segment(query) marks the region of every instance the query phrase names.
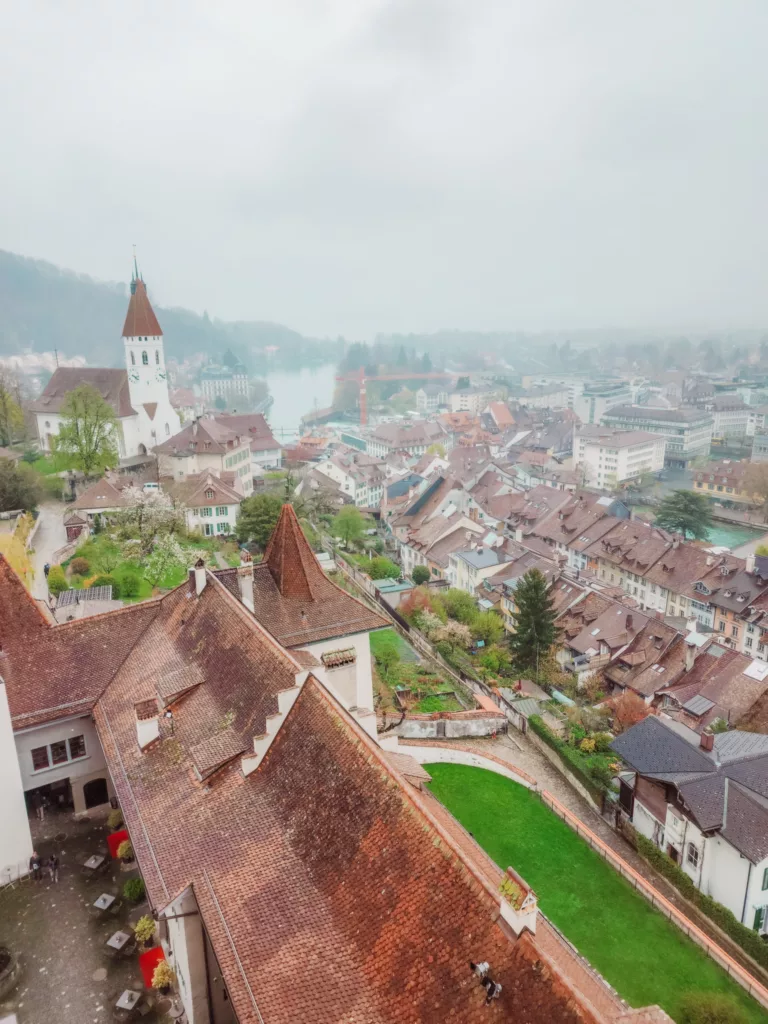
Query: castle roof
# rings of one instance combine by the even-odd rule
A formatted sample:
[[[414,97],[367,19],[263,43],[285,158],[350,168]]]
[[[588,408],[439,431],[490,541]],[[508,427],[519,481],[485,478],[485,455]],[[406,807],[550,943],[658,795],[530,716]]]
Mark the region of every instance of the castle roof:
[[[286,647],[299,646],[334,637],[338,637],[385,627],[389,622],[330,581],[320,566],[305,537],[292,506],[285,504],[261,562],[253,567],[254,608],[259,621]]]

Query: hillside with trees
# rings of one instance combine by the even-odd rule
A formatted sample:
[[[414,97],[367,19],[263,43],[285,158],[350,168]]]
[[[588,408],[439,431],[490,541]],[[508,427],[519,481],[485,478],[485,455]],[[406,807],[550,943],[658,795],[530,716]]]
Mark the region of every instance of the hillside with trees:
[[[113,362],[117,365],[122,352],[108,342],[119,339],[129,298],[128,283],[98,281],[86,275],[62,269],[48,262],[27,258],[0,250],[0,357],[31,352],[57,351],[70,358],[81,354],[92,365],[102,364],[107,350],[114,354]],[[263,369],[259,350],[270,345],[278,349],[272,356],[273,364],[292,367],[323,361],[335,357],[338,344],[307,338],[283,325],[256,321],[227,322],[180,308],[167,308],[154,304],[164,333],[167,356],[183,359],[193,353],[204,352],[215,356],[230,348],[250,371],[257,373]]]

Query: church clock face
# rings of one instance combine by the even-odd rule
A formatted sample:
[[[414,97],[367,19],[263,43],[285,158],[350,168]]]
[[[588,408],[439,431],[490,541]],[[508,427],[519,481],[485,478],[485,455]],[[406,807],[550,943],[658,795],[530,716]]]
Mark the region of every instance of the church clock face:
[[[134,370],[129,373],[129,380],[134,383],[138,383],[140,379],[138,372]]]
[[[156,379],[159,383],[166,380],[166,375],[165,373],[161,371],[157,371],[156,375]]]

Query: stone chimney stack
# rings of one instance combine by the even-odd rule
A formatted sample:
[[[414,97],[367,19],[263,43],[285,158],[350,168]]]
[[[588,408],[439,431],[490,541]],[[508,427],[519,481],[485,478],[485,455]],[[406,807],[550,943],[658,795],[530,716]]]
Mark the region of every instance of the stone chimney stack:
[[[700,748],[707,752],[711,752],[714,748],[714,740],[715,738],[713,733],[707,730],[706,730],[701,733],[700,740]]]
[[[691,671],[693,667],[697,654],[697,649],[696,645],[690,642],[686,642],[685,661],[685,667],[686,671]]]
[[[753,553],[747,555],[745,561],[745,571],[750,574],[754,573],[755,569],[755,554]]]

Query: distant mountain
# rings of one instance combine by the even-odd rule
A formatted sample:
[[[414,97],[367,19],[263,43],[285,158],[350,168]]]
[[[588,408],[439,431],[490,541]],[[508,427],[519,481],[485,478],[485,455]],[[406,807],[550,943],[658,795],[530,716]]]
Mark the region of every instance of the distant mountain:
[[[128,287],[125,283],[102,282],[85,275],[62,269],[45,261],[30,259],[0,249],[0,356],[57,350],[66,357],[81,355],[91,364],[120,363],[118,343],[128,303]],[[310,339],[282,325],[265,322],[225,322],[181,308],[154,307],[164,333],[167,356],[181,360],[197,352],[206,352],[217,358],[229,349],[254,372],[263,372],[266,363],[258,350],[274,345],[278,351],[270,358],[273,364],[295,366],[331,359],[337,350],[335,344]],[[109,361],[105,356],[107,350],[113,356]]]

